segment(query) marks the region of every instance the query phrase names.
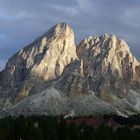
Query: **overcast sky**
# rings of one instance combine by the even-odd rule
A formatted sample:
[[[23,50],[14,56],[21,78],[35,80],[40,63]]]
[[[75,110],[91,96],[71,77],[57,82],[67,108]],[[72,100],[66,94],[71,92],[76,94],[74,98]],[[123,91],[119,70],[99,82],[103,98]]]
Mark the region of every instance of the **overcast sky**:
[[[140,60],[140,0],[0,0],[0,69],[3,69],[5,64],[9,57],[17,51],[30,43],[39,36],[48,30],[52,26],[57,23],[64,22],[69,23],[73,27],[75,34],[75,38],[77,45],[80,40],[90,35],[100,35],[106,33],[114,34],[120,38],[122,38],[127,42],[131,49],[134,55]]]

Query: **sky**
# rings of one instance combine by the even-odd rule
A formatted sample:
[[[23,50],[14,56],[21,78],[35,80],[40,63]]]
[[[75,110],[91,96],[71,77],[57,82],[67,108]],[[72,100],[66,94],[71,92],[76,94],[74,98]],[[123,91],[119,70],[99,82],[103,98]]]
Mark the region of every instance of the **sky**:
[[[29,44],[38,37],[47,31],[51,27],[57,23],[64,22],[69,24],[72,26],[75,33],[75,41],[77,45],[81,40],[90,35],[94,36],[95,35],[101,35],[105,33],[114,34],[118,37],[124,39],[130,47],[132,52],[140,62],[140,0],[0,0],[0,70],[2,70],[11,55],[12,55],[16,52]]]

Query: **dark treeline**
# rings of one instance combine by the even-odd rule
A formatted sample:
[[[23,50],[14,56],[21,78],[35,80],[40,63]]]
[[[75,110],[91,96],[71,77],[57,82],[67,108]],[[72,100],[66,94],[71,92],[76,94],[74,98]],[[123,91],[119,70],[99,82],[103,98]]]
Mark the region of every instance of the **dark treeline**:
[[[20,116],[16,118],[11,117],[7,117],[3,119],[0,120],[0,140],[125,140],[123,139],[132,140],[140,140],[140,129],[136,127],[133,126],[138,125],[136,126],[140,125],[140,115],[137,115],[127,118],[122,117],[113,115],[105,115],[102,117],[106,120],[111,118],[121,126],[121,127],[116,128],[110,127],[106,124],[105,123],[101,125],[97,128],[92,127],[94,126],[89,126],[84,123],[78,125],[75,123],[68,124],[66,119],[63,118],[63,116],[56,117],[46,116],[32,116],[28,117]]]
[[[135,125],[140,125],[140,114],[136,114],[136,115],[129,116],[128,118],[122,116],[112,115],[104,115],[104,119],[108,119],[112,118],[115,122],[121,125],[123,125],[131,127]]]

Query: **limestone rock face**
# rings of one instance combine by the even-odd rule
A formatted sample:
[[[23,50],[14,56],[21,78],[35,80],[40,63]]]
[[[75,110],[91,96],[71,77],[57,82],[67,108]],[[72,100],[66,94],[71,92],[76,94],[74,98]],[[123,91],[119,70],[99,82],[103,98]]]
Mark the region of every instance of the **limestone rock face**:
[[[83,115],[91,115],[104,112],[107,113],[114,113],[124,115],[129,115],[135,113],[140,113],[140,64],[132,54],[128,46],[124,40],[118,38],[113,35],[91,36],[81,41],[77,47],[75,47],[73,30],[68,24],[62,23],[54,26],[32,43],[18,52],[10,58],[4,70],[0,74],[0,111],[0,117],[9,114],[13,115],[18,114],[28,115],[35,114],[55,115],[61,114],[65,115],[74,114],[82,116]]]
[[[105,35],[93,37],[92,36],[85,39],[77,46],[77,54],[79,58],[83,61],[83,72],[86,77],[90,77],[91,78],[100,80],[100,81],[99,85],[95,87],[103,93],[116,92],[114,91],[115,89],[118,95],[119,96],[123,96],[130,85],[134,83],[139,81],[138,71],[137,69],[139,65],[139,63],[131,53],[129,48],[125,41],[121,39],[117,39],[114,35],[110,35],[106,34]]]
[[[98,75],[111,74],[120,78],[124,79],[128,81],[132,81],[137,79],[136,70],[136,66],[140,65],[139,64],[138,62],[133,55],[132,55],[128,46],[125,42],[126,41],[118,39],[113,35],[109,35],[105,34],[105,35],[97,37],[92,37],[92,36],[85,39],[77,46],[77,53],[78,57],[84,61],[84,73],[91,76]]]
[[[2,85],[6,87],[15,88],[20,87],[23,82],[28,79],[32,77],[36,77],[41,79],[45,81],[52,80],[58,77],[62,74],[65,67],[67,65],[73,61],[77,58],[76,52],[76,48],[74,42],[74,34],[72,29],[69,25],[64,23],[61,23],[56,25],[49,30],[43,35],[37,39],[31,44],[18,52],[15,55],[10,58],[3,73]]]
[[[18,102],[19,102],[30,95],[33,94],[39,93],[51,85],[51,81],[52,81],[59,78],[63,74],[65,67],[77,59],[78,59],[76,52],[76,47],[74,41],[74,33],[72,29],[68,24],[64,23],[61,23],[56,25],[51,28],[44,34],[35,40],[34,42],[22,49],[11,57],[8,62],[5,69],[0,73],[0,100],[2,97],[2,101],[0,101],[0,105],[3,109],[3,107],[7,99],[8,98],[12,105]],[[70,72],[69,69],[68,72]]]

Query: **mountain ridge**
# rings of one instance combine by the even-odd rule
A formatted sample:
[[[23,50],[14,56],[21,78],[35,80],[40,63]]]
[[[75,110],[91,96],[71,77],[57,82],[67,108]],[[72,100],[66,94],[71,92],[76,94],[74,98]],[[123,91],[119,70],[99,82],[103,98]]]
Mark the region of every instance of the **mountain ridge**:
[[[30,113],[34,114],[36,110],[40,111],[37,113],[47,115],[49,111],[51,115],[56,114],[62,114],[66,115],[71,113],[75,115],[89,115],[101,113],[113,113],[117,114],[128,115],[140,112],[140,106],[139,102],[140,98],[139,91],[140,93],[140,64],[132,54],[128,46],[124,40],[118,38],[114,35],[107,34],[99,36],[90,36],[84,39],[76,46],[74,40],[74,33],[72,27],[65,23],[58,23],[41,36],[11,57],[8,62],[5,69],[0,74],[0,104],[1,114],[16,114],[26,112],[30,109]],[[52,106],[50,100],[52,100]]]

